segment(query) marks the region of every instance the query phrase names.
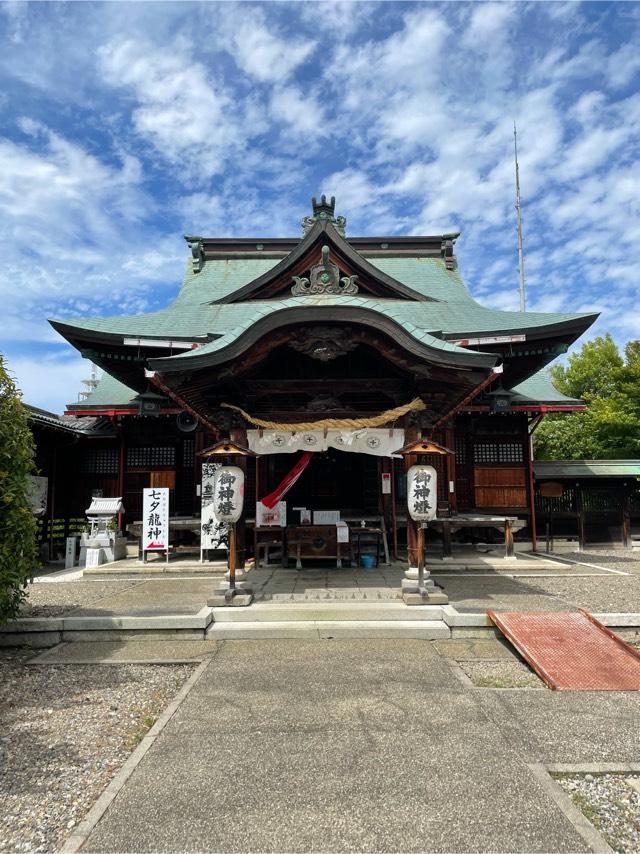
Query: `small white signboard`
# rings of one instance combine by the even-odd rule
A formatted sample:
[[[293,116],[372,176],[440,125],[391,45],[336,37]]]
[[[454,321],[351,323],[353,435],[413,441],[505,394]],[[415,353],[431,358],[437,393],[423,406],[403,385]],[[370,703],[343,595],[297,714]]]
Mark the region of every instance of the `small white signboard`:
[[[143,518],[142,545],[143,553],[149,551],[166,552],[168,560],[169,546],[169,488],[162,487],[143,489]]]
[[[256,502],[256,523],[258,527],[276,526],[277,527],[286,527],[287,511],[287,505],[285,501],[281,501],[271,509],[266,507],[262,502]]]
[[[349,543],[349,527],[346,522],[341,522],[336,525],[337,541],[339,543]]]
[[[340,521],[340,510],[321,510],[313,512],[313,525],[337,525]]]

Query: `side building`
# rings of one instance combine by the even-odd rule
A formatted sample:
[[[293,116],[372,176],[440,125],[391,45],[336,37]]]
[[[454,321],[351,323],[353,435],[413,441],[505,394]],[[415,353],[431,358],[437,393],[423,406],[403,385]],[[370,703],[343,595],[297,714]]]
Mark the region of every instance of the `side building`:
[[[403,460],[389,455],[410,440],[428,436],[456,453],[428,460],[439,468],[438,499],[442,511],[512,514],[527,522],[521,536],[535,536],[530,431],[543,413],[584,409],[584,402],[565,397],[552,386],[544,369],[591,325],[598,315],[499,311],[483,307],[471,297],[459,273],[454,248],[459,235],[346,237],[346,219],[336,216],[334,200],[322,197],[305,220],[300,238],[186,238],[190,251],[184,282],[175,300],[163,310],[141,315],[50,321],[56,330],[105,373],[96,389],[80,403],[70,404],[66,414],[110,422],[113,433],[79,447],[74,514],[97,487],[106,495],[123,495],[128,523],[140,518],[143,487],[170,486],[173,514],[198,517],[199,451],[223,437],[251,447],[260,455],[247,466],[248,516],[256,500],[273,491],[292,466],[294,450],[320,450],[287,496],[288,506],[340,510],[344,518],[380,516],[401,549],[407,537]],[[347,418],[352,422],[350,433],[333,428]]]

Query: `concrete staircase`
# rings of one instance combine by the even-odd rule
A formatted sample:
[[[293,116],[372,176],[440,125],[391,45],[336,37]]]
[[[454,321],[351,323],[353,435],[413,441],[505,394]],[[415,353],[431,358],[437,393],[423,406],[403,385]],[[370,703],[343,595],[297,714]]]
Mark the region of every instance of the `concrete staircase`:
[[[445,621],[442,605],[421,605],[409,607],[402,602],[373,602],[369,601],[347,602],[334,600],[321,602],[255,603],[248,608],[236,607],[213,608],[213,621],[206,630],[207,639],[306,638],[390,638],[435,639],[449,638],[452,632]]]

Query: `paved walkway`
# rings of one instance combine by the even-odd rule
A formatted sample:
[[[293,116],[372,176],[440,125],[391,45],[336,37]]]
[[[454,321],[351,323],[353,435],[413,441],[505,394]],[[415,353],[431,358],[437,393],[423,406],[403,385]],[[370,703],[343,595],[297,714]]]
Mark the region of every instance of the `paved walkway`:
[[[93,831],[82,850],[99,852],[150,851],[564,851],[579,852],[591,850],[530,765],[537,762],[628,762],[637,759],[640,698],[633,694],[558,694],[545,690],[496,691],[466,688],[434,643],[415,641],[310,641],[218,642],[206,670]]]

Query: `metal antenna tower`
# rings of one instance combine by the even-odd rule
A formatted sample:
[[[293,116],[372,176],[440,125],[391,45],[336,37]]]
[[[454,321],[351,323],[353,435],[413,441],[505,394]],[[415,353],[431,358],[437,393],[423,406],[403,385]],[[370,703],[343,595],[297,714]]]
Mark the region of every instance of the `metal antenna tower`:
[[[519,285],[520,311],[524,312],[526,309],[525,276],[523,246],[522,224],[521,203],[517,141],[517,134],[516,123],[514,119],[514,145],[515,165],[516,187],[516,201],[515,208],[517,215],[518,253],[519,265]]]
[[[97,373],[97,368],[95,364],[91,363],[90,377],[82,380],[82,383],[88,388],[78,393],[78,400],[82,401],[87,399],[97,386],[99,381]]]

